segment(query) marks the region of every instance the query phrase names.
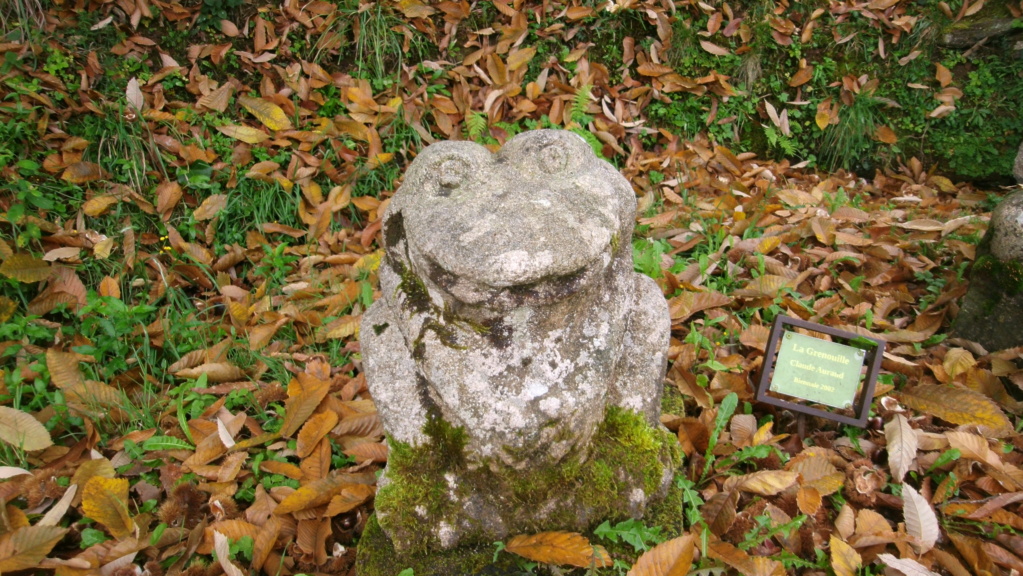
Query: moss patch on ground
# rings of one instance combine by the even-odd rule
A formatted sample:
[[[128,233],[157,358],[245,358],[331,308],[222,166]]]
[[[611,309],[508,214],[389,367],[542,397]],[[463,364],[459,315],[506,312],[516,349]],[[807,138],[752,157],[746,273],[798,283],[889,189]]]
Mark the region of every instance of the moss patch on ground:
[[[679,467],[682,457],[676,438],[666,430],[649,426],[641,415],[610,406],[591,444],[589,457],[581,462],[570,459],[551,467],[515,471],[491,462],[473,462],[465,452],[465,432],[437,419],[424,429],[431,441],[419,447],[392,441],[385,484],[376,497],[377,520],[392,537],[400,541],[402,552],[370,543],[360,544],[360,558],[367,562],[364,573],[360,559],[360,574],[386,574],[369,567],[377,563],[370,558],[381,554],[412,566],[442,548],[438,533],[442,525],[458,529],[460,547],[488,546],[510,534],[560,530],[585,531],[605,520],[620,521],[643,509],[635,503],[638,489],[648,504],[664,497],[663,480]]]

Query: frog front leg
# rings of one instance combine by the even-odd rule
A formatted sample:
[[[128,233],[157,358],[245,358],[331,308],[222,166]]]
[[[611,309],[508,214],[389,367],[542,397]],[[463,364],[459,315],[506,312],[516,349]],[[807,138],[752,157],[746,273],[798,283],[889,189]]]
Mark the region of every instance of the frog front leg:
[[[667,363],[667,351],[670,340],[670,316],[666,301],[656,283],[645,275],[633,274],[632,292],[634,298],[627,315],[621,356],[615,371],[615,379],[609,391],[609,403],[642,414],[652,426],[659,426],[660,406]]]
[[[411,350],[399,327],[399,318],[385,298],[381,298],[370,307],[363,317],[360,336],[367,384],[390,440],[413,445],[425,444],[429,440],[423,430],[428,418],[426,388],[412,356]]]

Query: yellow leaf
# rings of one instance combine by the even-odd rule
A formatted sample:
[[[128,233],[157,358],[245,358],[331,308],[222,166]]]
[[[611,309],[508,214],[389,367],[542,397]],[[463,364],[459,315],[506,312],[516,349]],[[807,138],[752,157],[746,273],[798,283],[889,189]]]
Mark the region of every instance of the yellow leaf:
[[[275,104],[266,100],[259,98],[254,98],[243,95],[239,95],[237,98],[238,103],[240,104],[268,128],[275,131],[292,129],[294,127],[283,110]]]
[[[537,49],[534,47],[526,47],[528,48],[518,49],[508,55],[507,68],[512,71],[516,70],[528,64],[536,54]]]
[[[799,475],[794,472],[779,470],[763,470],[743,476],[738,489],[745,492],[751,492],[762,495],[771,496],[780,493],[796,483]]]
[[[13,315],[17,308],[17,303],[5,296],[0,296],[0,323],[7,322]]]
[[[81,184],[100,179],[103,175],[101,167],[97,164],[90,162],[80,161],[67,166],[61,178],[73,184]]]
[[[954,192],[956,188],[952,181],[946,177],[938,175],[929,176],[928,183],[936,187],[943,192]]]
[[[824,111],[818,111],[815,116],[815,122],[819,129],[823,130],[827,127],[830,122],[831,117],[829,113]]]
[[[639,557],[627,576],[686,576],[691,566],[695,549],[695,539],[690,533],[680,537],[661,543],[649,550]]]
[[[415,18],[424,18],[428,17],[436,12],[436,9],[418,0],[400,0],[398,3],[401,10],[405,17],[410,19]]]
[[[0,538],[0,574],[22,570],[38,569],[40,564],[66,533],[68,529],[55,526],[26,526],[4,534]]]
[[[89,480],[84,489],[82,503],[83,511],[86,516],[104,525],[115,538],[122,538],[131,534],[136,529],[127,507],[129,483],[126,478],[107,478],[96,476]]]
[[[258,471],[266,473],[281,475],[292,479],[301,480],[304,475],[301,468],[291,463],[270,460],[260,463]]]
[[[837,576],[854,576],[862,564],[862,559],[853,547],[836,536],[833,533],[830,538],[831,564],[832,568]]]
[[[376,271],[380,264],[383,256],[383,250],[379,250],[360,257],[356,262],[353,267],[356,271],[362,271],[371,272]]]
[[[370,169],[374,169],[393,160],[394,154],[392,153],[381,153],[373,156],[367,161],[366,166]]]
[[[360,323],[361,317],[356,317],[346,316],[324,327],[326,329],[323,335],[323,339],[343,339],[356,333]]]
[[[593,567],[603,567],[611,564],[610,559],[602,547],[592,545],[587,538],[578,533],[564,532],[545,532],[531,535],[518,535],[513,537],[507,542],[505,550],[534,561],[548,564],[569,565],[586,568]]]
[[[258,144],[270,138],[269,135],[262,131],[252,127],[235,125],[217,127],[217,130],[230,137],[250,144]]]
[[[91,198],[82,205],[82,209],[85,214],[91,217],[97,217],[106,212],[109,208],[117,203],[118,199],[110,195],[101,195]]]
[[[81,501],[83,496],[81,487],[85,486],[93,477],[115,478],[116,471],[110,461],[104,458],[95,459],[82,461],[77,467],[70,480],[70,484],[78,486],[78,491],[73,500],[72,505],[77,506]]]
[[[206,198],[198,208],[194,211],[193,216],[197,221],[202,221],[211,219],[216,216],[219,212],[225,208],[227,203],[227,195],[223,194],[215,194]]]
[[[281,515],[316,507],[330,502],[333,497],[351,484],[336,475],[313,481],[302,486],[284,498],[274,510],[275,514]]]
[[[947,352],[943,361],[943,367],[950,377],[954,378],[959,375],[968,372],[972,367],[976,365],[976,360],[969,351],[962,348],[952,348]]]
[[[776,236],[768,236],[762,238],[755,249],[757,253],[768,255],[771,252],[781,244],[781,238]]]
[[[896,393],[898,399],[912,409],[929,414],[958,425],[983,425],[998,431],[1005,431],[1013,429],[1011,423],[996,403],[982,394],[968,389],[955,386],[926,384],[910,387]]]
[[[93,255],[98,259],[106,259],[112,251],[114,246],[114,238],[105,238],[93,246]]]
[[[47,279],[51,273],[51,269],[48,263],[29,254],[25,253],[16,253],[7,258],[0,266],[0,274],[23,283],[32,283],[41,281]]]

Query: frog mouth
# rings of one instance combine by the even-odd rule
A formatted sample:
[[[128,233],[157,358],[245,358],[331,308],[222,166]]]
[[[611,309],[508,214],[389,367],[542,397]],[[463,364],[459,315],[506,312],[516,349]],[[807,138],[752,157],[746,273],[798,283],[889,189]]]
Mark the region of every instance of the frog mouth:
[[[609,253],[605,251],[592,260],[575,269],[565,270],[550,269],[530,275],[523,275],[515,282],[489,280],[484,274],[470,277],[453,273],[432,259],[424,257],[427,275],[435,285],[459,301],[472,305],[482,304],[488,307],[503,309],[519,307],[526,305],[544,305],[563,300],[584,289],[610,265]]]

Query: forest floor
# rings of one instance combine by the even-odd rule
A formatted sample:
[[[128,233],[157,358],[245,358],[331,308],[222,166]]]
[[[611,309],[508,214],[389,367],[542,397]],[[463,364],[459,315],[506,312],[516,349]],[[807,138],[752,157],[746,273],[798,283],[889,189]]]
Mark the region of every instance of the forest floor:
[[[574,130],[633,183],[639,205],[633,248],[636,270],[657,280],[670,307],[672,330],[663,419],[688,457],[675,482],[685,501],[669,523],[611,522],[583,535],[540,533],[487,546],[528,573],[666,575],[696,572],[882,574],[1023,573],[1023,436],[1023,348],[992,350],[950,337],[992,209],[1014,188],[967,182],[956,176],[1004,164],[1005,153],[988,145],[1011,135],[1020,118],[967,106],[976,98],[1019,90],[1021,64],[924,53],[926,19],[911,2],[750,3],[743,13],[723,2],[369,2],[113,1],[13,0],[0,7],[0,497],[0,573],[49,569],[59,574],[351,574],[388,446],[361,368],[358,321],[379,294],[380,217],[416,152],[439,139],[472,139],[495,150],[518,131],[543,127]],[[757,402],[754,397],[772,323],[783,315],[887,342],[863,428]],[[885,75],[854,71],[836,55],[854,49],[920,78],[899,84],[899,111],[886,112]],[[983,0],[931,5],[935,15],[957,21],[984,8]],[[786,67],[785,77],[759,75],[772,65]],[[748,58],[759,49],[782,60]],[[970,123],[995,127],[990,138]]]

